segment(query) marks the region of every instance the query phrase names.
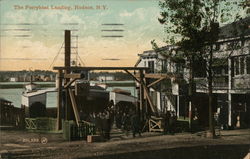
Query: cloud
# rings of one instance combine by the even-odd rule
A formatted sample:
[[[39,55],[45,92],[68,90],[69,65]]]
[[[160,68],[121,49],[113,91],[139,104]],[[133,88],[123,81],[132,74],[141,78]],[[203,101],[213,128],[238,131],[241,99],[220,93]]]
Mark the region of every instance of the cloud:
[[[22,10],[21,12],[20,10],[19,15],[16,11],[13,15],[13,12],[8,12],[3,16],[1,17],[2,21],[2,23],[7,23],[7,24],[12,22],[13,23],[20,23],[25,21],[26,19],[25,15],[24,15]],[[5,19],[7,20],[4,20]]]
[[[8,58],[46,58],[50,60],[33,61],[27,61],[20,63],[22,68],[26,68],[30,65],[34,65],[38,68],[48,69],[49,66],[61,47],[64,38],[63,31],[65,29],[75,29],[79,31],[71,33],[79,36],[78,43],[78,51],[81,58],[87,66],[133,66],[137,59],[137,54],[152,48],[150,42],[152,39],[160,39],[155,35],[161,35],[159,30],[163,27],[157,22],[157,15],[160,13],[156,7],[137,8],[131,7],[127,7],[127,10],[121,7],[120,9],[111,9],[104,12],[93,12],[83,11],[79,12],[55,10],[51,11],[32,11],[34,12],[23,11],[5,12],[1,21],[12,23],[31,23],[37,25],[27,26],[25,27],[33,29],[30,32],[32,36],[30,39],[14,39],[8,38],[8,40],[4,39],[3,49],[1,53],[2,57]],[[102,33],[100,29],[106,29],[100,24],[110,22],[124,23],[121,29],[125,30],[122,32],[123,38],[101,38]],[[54,65],[63,65],[63,48],[61,53],[58,57]],[[101,59],[123,59],[120,61],[106,61]],[[12,65],[5,62],[3,66],[7,67]],[[79,25],[67,25],[67,23],[74,23]],[[20,67],[15,66],[15,70]],[[74,38],[71,40],[75,42]]]
[[[118,15],[121,17],[130,17],[134,14],[131,12],[129,12],[125,10],[126,11],[124,11]]]
[[[145,20],[145,17],[147,14],[147,9],[143,8],[138,8],[134,10],[135,11],[130,12],[126,10],[123,10],[119,15],[120,17],[125,18],[132,18],[136,20],[141,20],[139,21]],[[149,13],[151,11],[149,10],[148,10]]]

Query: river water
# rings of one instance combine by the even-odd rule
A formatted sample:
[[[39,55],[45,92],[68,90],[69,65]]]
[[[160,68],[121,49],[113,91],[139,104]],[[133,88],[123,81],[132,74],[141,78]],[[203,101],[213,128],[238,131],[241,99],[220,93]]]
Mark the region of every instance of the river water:
[[[0,98],[3,98],[7,100],[12,102],[12,104],[16,107],[21,107],[21,98],[22,92],[25,90],[22,88],[12,88],[10,89],[0,89]],[[56,92],[49,92],[51,93],[47,93],[47,101],[46,106],[49,107],[56,107],[56,99],[57,95]],[[137,89],[136,91],[135,87],[109,87],[105,90],[110,91],[114,90],[112,89],[118,88],[129,91],[130,92],[132,96],[137,96]],[[23,84],[25,83],[13,82],[10,84]],[[8,84],[11,82],[5,82],[7,83],[1,82],[0,83],[1,84]],[[120,81],[118,82],[125,83],[130,81]],[[48,84],[52,84],[50,83],[45,83]],[[38,84],[40,83],[35,82]]]

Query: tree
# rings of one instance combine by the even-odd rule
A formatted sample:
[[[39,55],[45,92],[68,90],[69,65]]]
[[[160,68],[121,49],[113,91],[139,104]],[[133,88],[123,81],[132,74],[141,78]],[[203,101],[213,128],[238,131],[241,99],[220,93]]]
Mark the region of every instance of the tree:
[[[244,8],[245,8],[248,15],[249,13],[250,15],[250,1],[248,0],[246,0],[242,2],[243,9]]]
[[[213,45],[217,42],[219,38],[220,28],[221,23],[227,21],[228,17],[234,17],[234,19],[238,19],[241,17],[239,13],[243,10],[241,5],[245,0],[232,1],[220,0],[166,0],[159,2],[161,10],[161,18],[158,19],[161,24],[164,24],[167,34],[167,38],[166,42],[172,44],[179,46],[184,53],[183,55],[189,62],[188,67],[190,71],[189,80],[190,85],[189,90],[189,96],[192,96],[193,74],[193,64],[195,60],[201,59],[206,61],[207,65],[207,76],[208,86],[209,108],[209,129],[210,135],[213,139],[215,136],[212,107],[213,84],[213,69],[212,69],[214,57],[214,52]],[[238,8],[238,13],[230,13],[231,8]],[[154,46],[158,46],[155,43]],[[190,104],[192,99],[190,98]]]

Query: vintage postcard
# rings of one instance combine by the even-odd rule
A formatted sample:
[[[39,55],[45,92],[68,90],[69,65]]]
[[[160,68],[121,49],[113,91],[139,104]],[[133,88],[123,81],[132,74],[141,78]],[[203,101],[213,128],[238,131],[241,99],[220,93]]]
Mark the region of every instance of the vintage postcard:
[[[250,117],[250,4],[248,0],[108,0],[0,0],[0,155],[0,159],[31,159],[35,158],[54,159],[114,158],[173,159],[196,158],[206,159],[217,158],[240,159],[249,159]]]

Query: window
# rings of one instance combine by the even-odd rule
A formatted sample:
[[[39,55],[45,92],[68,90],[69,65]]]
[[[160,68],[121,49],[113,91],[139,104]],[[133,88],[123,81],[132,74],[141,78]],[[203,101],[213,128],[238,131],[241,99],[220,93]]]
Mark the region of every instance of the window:
[[[167,72],[167,60],[163,60],[162,63],[162,72],[165,73]]]
[[[247,73],[248,74],[250,74],[250,56],[247,56],[246,59]]]
[[[223,75],[228,74],[228,59],[226,58],[214,58],[212,66],[213,68],[213,72],[217,75]]]
[[[223,75],[227,75],[228,73],[228,65],[224,66],[223,65],[223,69],[222,73]]]
[[[239,58],[237,56],[235,59],[235,75],[239,75]]]
[[[240,60],[240,74],[244,74],[245,65],[244,58],[245,57],[241,57]]]
[[[148,61],[149,73],[154,73],[154,61]]]
[[[235,74],[234,70],[235,66],[235,58],[231,58],[231,65],[230,72],[231,70],[231,75],[233,78]]]

